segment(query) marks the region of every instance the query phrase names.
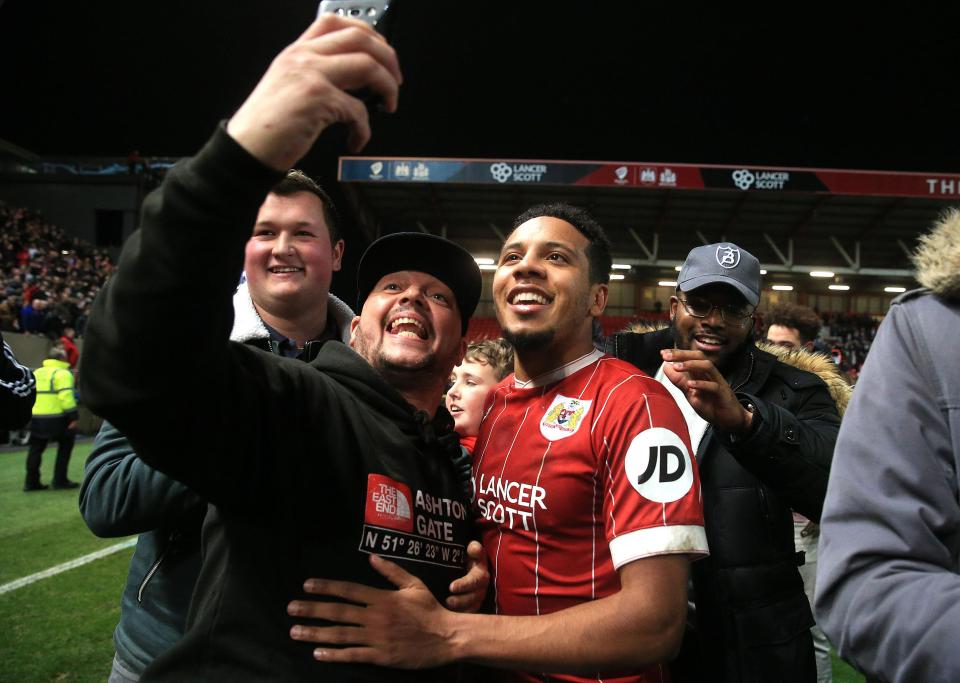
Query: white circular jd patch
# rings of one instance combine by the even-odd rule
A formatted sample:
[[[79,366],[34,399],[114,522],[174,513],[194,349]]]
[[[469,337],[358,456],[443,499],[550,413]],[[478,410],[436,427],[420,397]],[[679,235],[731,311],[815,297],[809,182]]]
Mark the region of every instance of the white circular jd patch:
[[[643,497],[659,503],[669,503],[680,499],[691,489],[693,482],[693,468],[687,448],[677,434],[665,428],[652,428],[644,431],[635,437],[629,447],[625,459],[625,473],[634,489]]]

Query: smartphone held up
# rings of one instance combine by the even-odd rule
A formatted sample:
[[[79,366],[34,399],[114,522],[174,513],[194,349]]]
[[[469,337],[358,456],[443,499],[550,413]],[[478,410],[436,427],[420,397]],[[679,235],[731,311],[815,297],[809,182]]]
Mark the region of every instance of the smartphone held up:
[[[363,21],[376,28],[389,7],[389,0],[321,0],[318,11],[318,17],[323,14],[330,13]]]

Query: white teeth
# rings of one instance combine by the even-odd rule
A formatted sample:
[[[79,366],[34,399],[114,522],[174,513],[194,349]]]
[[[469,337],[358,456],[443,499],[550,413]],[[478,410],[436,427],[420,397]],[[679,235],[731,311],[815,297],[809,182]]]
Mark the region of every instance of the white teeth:
[[[418,329],[423,329],[423,325],[418,321],[412,318],[406,317],[400,317],[391,322],[390,328],[393,329],[400,325],[407,324],[414,325]]]
[[[414,339],[426,338],[426,334],[425,329],[422,323],[415,319],[410,317],[400,317],[389,323],[389,330],[399,336]],[[413,326],[416,330],[406,329],[397,329],[405,325]]]
[[[534,292],[523,292],[516,294],[513,298],[513,304],[520,304],[533,303],[540,304],[547,304],[548,302],[547,298]]]
[[[700,336],[702,337],[697,337],[698,341],[706,344],[715,345],[720,345],[723,343],[721,340],[714,338]]]
[[[267,269],[273,273],[285,273],[298,272],[302,270],[301,268],[293,267],[274,267]]]

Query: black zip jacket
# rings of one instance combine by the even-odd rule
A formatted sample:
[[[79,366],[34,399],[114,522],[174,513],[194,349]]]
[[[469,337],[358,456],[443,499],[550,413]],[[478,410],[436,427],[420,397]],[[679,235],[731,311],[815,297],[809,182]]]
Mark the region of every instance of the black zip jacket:
[[[183,639],[147,669],[143,681],[318,681],[450,680],[455,674],[447,670],[404,672],[366,666],[319,664],[310,656],[314,646],[290,640],[289,629],[296,621],[286,614],[287,601],[303,597],[302,581],[314,576],[355,581],[386,588],[389,584],[368,565],[368,552],[377,551],[421,578],[440,601],[446,598],[449,582],[463,574],[464,547],[473,535],[464,493],[450,460],[460,452],[450,416],[441,408],[433,420],[416,411],[359,356],[339,342],[326,342],[310,363],[273,356],[228,340],[233,312],[232,295],[242,267],[244,245],[263,198],[280,176],[253,159],[220,128],[198,156],[170,170],[161,188],[145,200],[141,230],[127,241],[117,271],[96,300],[86,331],[83,390],[86,402],[127,436],[141,460],[181,481],[211,504],[203,529],[204,560]],[[190,340],[171,342],[168,329],[191,330]]]
[[[751,433],[739,439],[708,427],[698,449],[706,530],[711,556],[692,564],[695,607],[694,631],[687,634],[680,657],[673,665],[675,681],[756,682],[809,682],[817,679],[810,627],[814,622],[797,567],[801,561],[794,550],[792,509],[819,522],[840,418],[837,408],[820,376],[791,367],[748,342],[736,360],[728,381],[739,399],[756,407]],[[667,329],[644,333],[620,333],[607,339],[607,353],[628,361],[653,376],[663,362],[659,350],[674,347],[671,332]]]

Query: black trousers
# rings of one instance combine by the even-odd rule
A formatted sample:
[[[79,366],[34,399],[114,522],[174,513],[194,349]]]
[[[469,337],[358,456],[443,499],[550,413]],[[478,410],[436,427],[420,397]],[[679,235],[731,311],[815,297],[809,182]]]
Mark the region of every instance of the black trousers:
[[[42,456],[50,440],[56,441],[58,446],[53,478],[53,484],[61,484],[67,481],[67,471],[75,440],[75,431],[67,428],[68,421],[66,417],[34,419],[31,424],[31,433],[29,443],[29,448],[26,460],[26,484],[30,486],[40,484],[40,468]]]

